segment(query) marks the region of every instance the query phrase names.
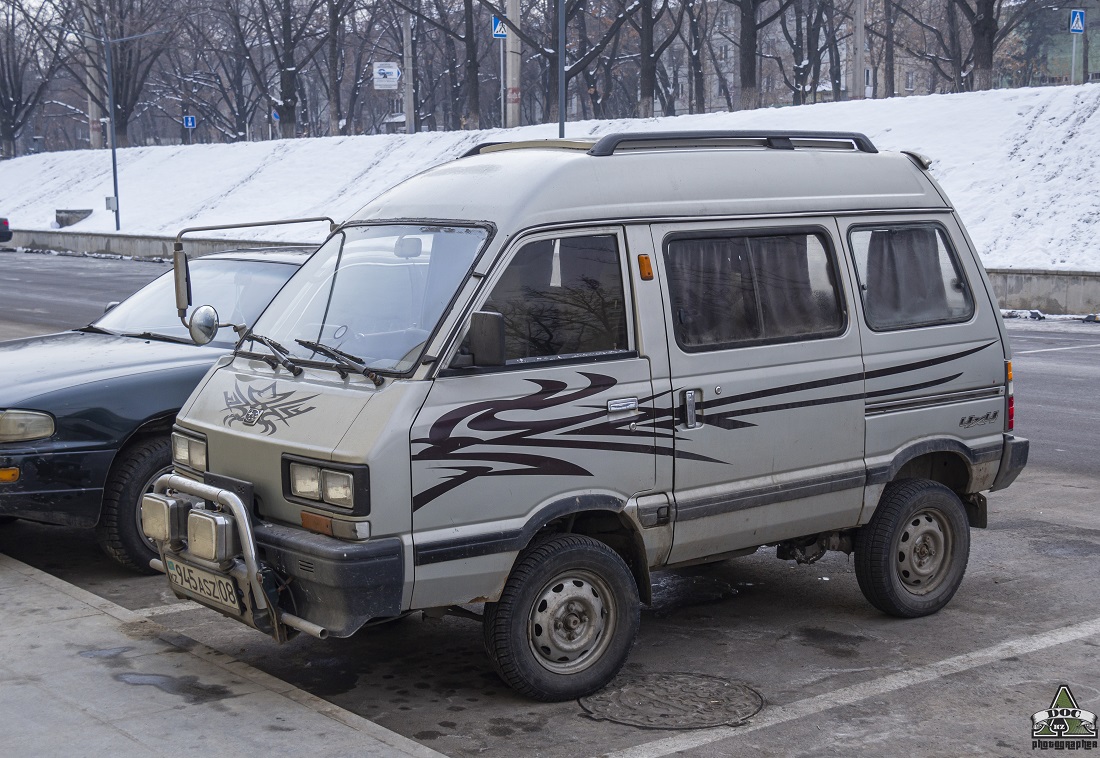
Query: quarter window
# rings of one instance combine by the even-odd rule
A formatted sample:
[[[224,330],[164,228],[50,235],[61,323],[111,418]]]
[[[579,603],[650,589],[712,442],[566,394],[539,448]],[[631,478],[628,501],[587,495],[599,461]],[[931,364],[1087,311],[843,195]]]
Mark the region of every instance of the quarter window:
[[[868,325],[874,330],[883,331],[969,320],[974,311],[972,296],[956,255],[943,229],[934,224],[903,224],[854,229],[850,234],[850,242],[860,281],[864,312]]]
[[[665,260],[670,292],[674,332],[678,344],[687,351],[702,350],[834,336],[842,332],[845,320],[836,280],[835,267],[824,237],[816,233],[676,237],[666,244]]]
[[[525,360],[627,350],[627,327],[622,270],[616,237],[612,235],[592,235],[533,241],[522,247],[507,266],[482,309],[504,314],[507,363],[521,363]]]

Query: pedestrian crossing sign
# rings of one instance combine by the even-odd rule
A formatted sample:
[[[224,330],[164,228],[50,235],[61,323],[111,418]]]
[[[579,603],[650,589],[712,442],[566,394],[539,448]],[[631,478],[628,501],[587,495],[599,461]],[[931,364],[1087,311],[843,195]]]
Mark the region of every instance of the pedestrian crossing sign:
[[[1085,33],[1085,10],[1082,9],[1070,10],[1070,16],[1069,29],[1070,33],[1081,34]]]
[[[507,38],[507,27],[500,18],[496,16],[492,16],[492,34],[493,38],[503,39]]]

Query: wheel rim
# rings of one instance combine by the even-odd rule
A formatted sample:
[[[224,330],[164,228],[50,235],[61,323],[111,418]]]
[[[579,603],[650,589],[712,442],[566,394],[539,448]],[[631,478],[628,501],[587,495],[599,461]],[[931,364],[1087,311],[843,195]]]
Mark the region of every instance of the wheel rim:
[[[537,661],[547,670],[560,674],[573,674],[588,668],[602,656],[613,637],[618,618],[618,611],[608,585],[602,578],[588,571],[571,570],[561,574],[545,584],[536,597],[528,623],[528,640]]]
[[[902,584],[912,594],[923,595],[935,590],[943,581],[949,570],[954,539],[950,526],[937,509],[924,509],[913,515],[901,530],[896,550],[897,558],[897,574]]]
[[[156,543],[145,535],[142,524],[141,509],[141,501],[144,495],[153,491],[154,484],[158,478],[165,474],[172,472],[173,467],[171,464],[155,472],[146,482],[142,488],[141,493],[135,505],[134,514],[137,532],[140,538],[153,553],[159,553]]]

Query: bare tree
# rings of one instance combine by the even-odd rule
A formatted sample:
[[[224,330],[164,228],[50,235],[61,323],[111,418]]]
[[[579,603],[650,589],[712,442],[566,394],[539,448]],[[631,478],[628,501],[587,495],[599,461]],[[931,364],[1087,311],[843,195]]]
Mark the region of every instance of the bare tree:
[[[180,18],[179,8],[168,0],[75,0],[66,16],[84,27],[82,32],[70,29],[65,32],[75,54],[67,56],[62,64],[100,111],[112,118],[119,147],[130,145],[129,125],[142,104],[143,93],[158,61],[174,42],[174,27]],[[105,57],[110,51],[115,112],[111,113],[108,105]],[[104,39],[112,41],[104,46]]]
[[[59,9],[50,2],[31,6],[9,0],[0,0],[0,157],[14,157],[16,150],[16,140],[40,104],[63,61],[63,38],[49,28],[51,24],[65,23],[64,9]]]

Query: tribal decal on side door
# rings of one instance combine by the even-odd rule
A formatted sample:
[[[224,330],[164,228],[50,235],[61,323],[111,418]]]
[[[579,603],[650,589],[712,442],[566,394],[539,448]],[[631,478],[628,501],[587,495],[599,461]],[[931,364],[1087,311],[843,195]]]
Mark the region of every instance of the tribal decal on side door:
[[[522,449],[581,449],[656,455],[727,465],[731,462],[676,448],[677,408],[652,408],[657,395],[641,399],[637,413],[621,420],[609,421],[607,408],[597,404],[577,406],[586,412],[560,417],[549,416],[553,410],[588,400],[615,387],[616,379],[602,374],[579,372],[588,382],[587,386],[570,391],[565,381],[528,378],[538,389],[519,398],[476,402],[447,412],[433,423],[426,438],[413,439],[412,444],[426,446],[411,456],[414,463],[444,463],[440,468],[454,472],[450,477],[414,495],[414,511],[468,482],[483,477],[544,475],[589,477],[593,474],[581,465],[543,453],[518,451]],[[964,351],[865,373],[861,372],[804,383],[785,385],[708,401],[702,405],[705,423],[729,431],[757,426],[741,417],[783,410],[886,396],[944,385],[961,376],[961,372],[947,373],[934,379],[876,391],[844,391],[812,399],[730,408],[747,402],[825,388],[850,385],[924,369],[966,357],[996,343],[992,342]],[[657,445],[639,442],[637,433],[629,429],[631,423],[655,435]],[[516,420],[501,419],[501,413],[527,411],[527,416]],[[463,424],[469,432],[481,435],[455,433]],[[598,439],[575,439],[581,436]]]

